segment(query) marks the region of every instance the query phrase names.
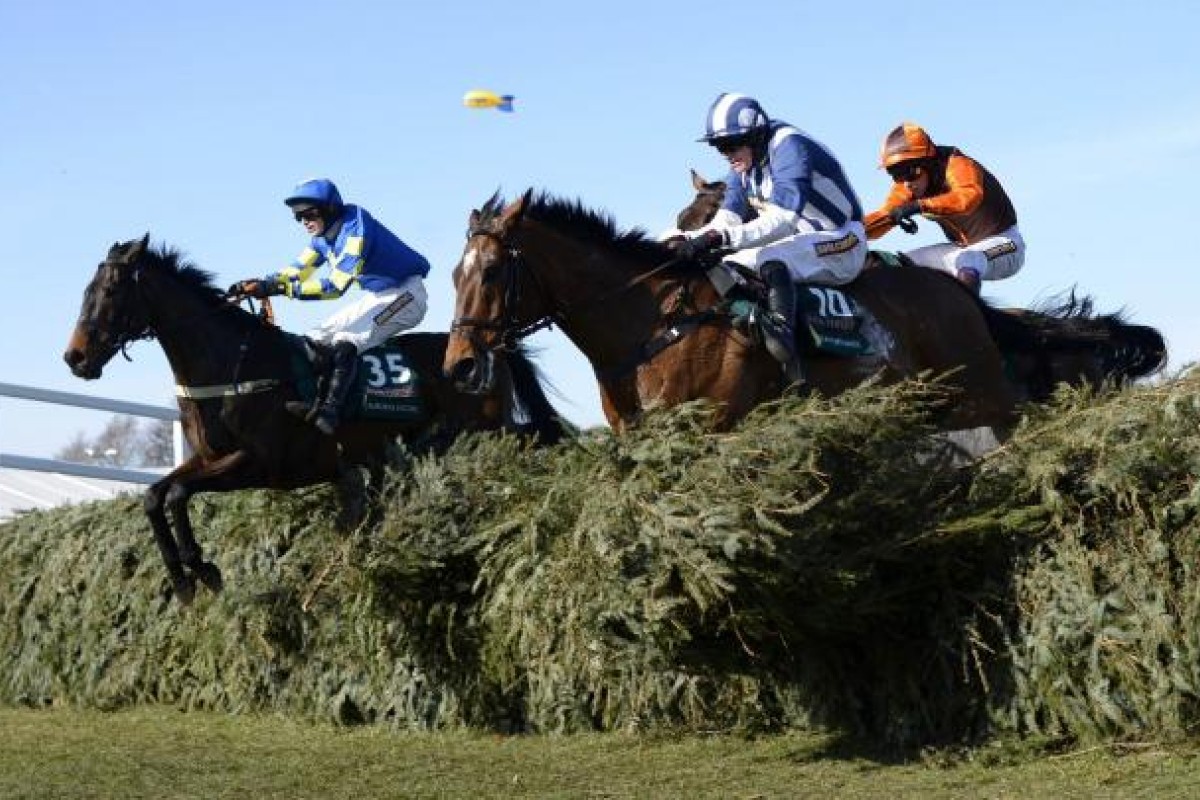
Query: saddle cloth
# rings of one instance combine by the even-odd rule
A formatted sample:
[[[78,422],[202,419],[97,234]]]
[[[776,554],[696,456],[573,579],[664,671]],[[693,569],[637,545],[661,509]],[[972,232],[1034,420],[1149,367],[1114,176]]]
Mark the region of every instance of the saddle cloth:
[[[342,413],[343,420],[417,421],[423,418],[429,413],[420,391],[422,378],[406,359],[401,349],[390,341],[360,354],[355,380]],[[307,356],[307,348],[302,337],[295,337],[293,352],[293,369],[297,390],[302,400],[312,402],[318,395],[318,390],[328,378],[327,369],[323,363],[318,369]]]

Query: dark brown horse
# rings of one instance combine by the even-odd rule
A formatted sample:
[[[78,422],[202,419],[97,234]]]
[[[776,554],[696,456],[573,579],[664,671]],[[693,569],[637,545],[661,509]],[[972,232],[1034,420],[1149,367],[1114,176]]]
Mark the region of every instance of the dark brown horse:
[[[488,391],[488,363],[508,345],[537,328],[556,323],[588,358],[598,378],[603,407],[610,423],[618,429],[636,421],[647,408],[704,398],[720,402],[719,426],[731,425],[761,401],[781,395],[780,367],[760,345],[739,331],[703,270],[673,258],[673,253],[638,230],[618,232],[611,219],[572,202],[528,192],[507,206],[495,195],[471,215],[465,252],[455,272],[456,310],[444,367],[465,390]],[[825,395],[835,395],[876,376],[891,381],[928,373],[944,377],[946,386],[958,394],[941,422],[949,429],[1008,425],[1012,420],[1016,399],[1004,374],[1003,363],[979,303],[951,277],[929,270],[872,269],[845,291],[866,312],[862,335],[872,344],[871,351],[850,357],[808,354],[806,364],[811,386]]]
[[[562,434],[561,424],[543,392],[534,366],[520,351],[510,351],[496,363],[494,391],[478,395],[459,394],[440,369],[448,338],[444,333],[411,334],[393,339],[404,359],[388,357],[385,367],[420,376],[410,385],[413,413],[401,420],[349,419],[330,438],[284,409],[286,401],[300,399],[307,363],[299,356],[298,339],[232,303],[212,283],[212,276],[183,260],[178,252],[165,247],[150,248],[148,237],[113,246],[85,291],[80,315],[63,357],[74,374],[85,379],[97,379],[111,357],[138,339],[158,338],[174,375],[184,432],[195,454],[147,490],[144,506],[178,598],[184,604],[193,598],[196,578],[216,592],[223,583],[218,567],[204,560],[190,523],[187,506],[191,494],[254,488],[289,489],[338,480],[347,465],[366,465],[378,475],[396,438],[415,448],[439,448],[463,431],[507,429],[552,443]],[[374,380],[366,367],[364,381]]]
[[[1122,385],[1155,373],[1165,365],[1167,358],[1166,344],[1160,332],[1152,327],[1130,323],[1123,312],[1101,314],[1095,313],[1093,300],[1072,290],[1062,298],[1048,300],[1033,309],[1005,309],[1001,312],[983,303],[985,316],[1005,360],[1006,370],[1019,400],[1037,402],[1049,399],[1057,385],[1086,386],[1096,390],[1108,385]],[[721,181],[709,181],[692,169],[691,181],[696,193],[692,201],[678,214],[677,225],[680,231],[695,230],[708,223],[721,208],[727,185]],[[919,269],[901,255],[896,263]],[[873,266],[882,264],[877,252],[868,263]]]

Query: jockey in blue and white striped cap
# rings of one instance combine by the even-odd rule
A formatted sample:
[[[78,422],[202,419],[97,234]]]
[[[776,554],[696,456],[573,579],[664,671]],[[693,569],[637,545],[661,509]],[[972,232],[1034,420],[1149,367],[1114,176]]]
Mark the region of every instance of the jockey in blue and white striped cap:
[[[724,260],[757,270],[769,287],[767,343],[774,356],[784,364],[786,377],[795,384],[802,381],[795,353],[792,327],[795,310],[794,281],[838,285],[855,279],[864,266],[868,246],[861,205],[840,163],[829,149],[802,130],[779,120],[772,120],[756,99],[743,94],[723,93],[711,104],[706,120],[706,135],[700,140],[714,146],[730,164],[724,203],[711,222],[696,232],[678,251],[690,257],[711,248],[724,247],[733,250]]]
[[[783,121],[771,119],[756,99],[743,94],[723,93],[711,104],[706,120],[706,133],[700,140],[715,146],[730,164],[724,205],[711,222],[697,233],[715,242],[715,232],[720,234],[720,243],[737,251],[729,259],[757,268],[770,259],[785,262],[794,280],[831,284],[844,284],[857,276],[867,255],[862,206],[838,160],[829,149],[807,133]]]
[[[755,99],[742,94],[724,93],[717,98],[712,105],[707,116],[705,136],[698,140],[715,145],[718,140],[749,136],[755,133],[760,133],[769,128],[770,121],[766,113]]]

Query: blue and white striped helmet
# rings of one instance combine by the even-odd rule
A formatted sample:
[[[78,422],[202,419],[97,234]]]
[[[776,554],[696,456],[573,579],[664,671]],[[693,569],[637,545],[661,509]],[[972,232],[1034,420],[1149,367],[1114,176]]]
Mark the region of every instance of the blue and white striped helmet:
[[[305,207],[323,207],[335,212],[340,211],[344,204],[336,185],[330,180],[321,178],[307,180],[300,183],[284,201],[288,206],[299,209]]]
[[[706,135],[698,140],[712,144],[718,140],[739,137],[765,130],[770,127],[770,120],[758,101],[749,96],[733,93],[722,93],[715,100],[709,110],[706,121]]]

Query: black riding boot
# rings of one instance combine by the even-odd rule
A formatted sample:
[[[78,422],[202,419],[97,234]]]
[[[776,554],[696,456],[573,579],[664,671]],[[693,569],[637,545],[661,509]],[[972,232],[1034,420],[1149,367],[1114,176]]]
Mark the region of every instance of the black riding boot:
[[[314,420],[316,427],[327,435],[332,435],[338,426],[342,409],[353,383],[357,369],[358,355],[357,348],[352,343],[343,341],[333,345],[333,369],[327,392]]]
[[[313,421],[321,403],[321,398],[325,395],[328,383],[328,372],[333,356],[332,346],[306,336],[299,337],[304,354],[312,368],[315,387],[314,397],[310,400],[295,400],[284,403],[286,410],[307,422]]]
[[[794,324],[796,309],[796,296],[795,287],[786,264],[780,261],[768,261],[761,266],[760,272],[768,288],[768,313],[762,315],[761,326],[768,351],[783,367],[786,380],[789,385],[802,385],[806,380],[797,350]]]

